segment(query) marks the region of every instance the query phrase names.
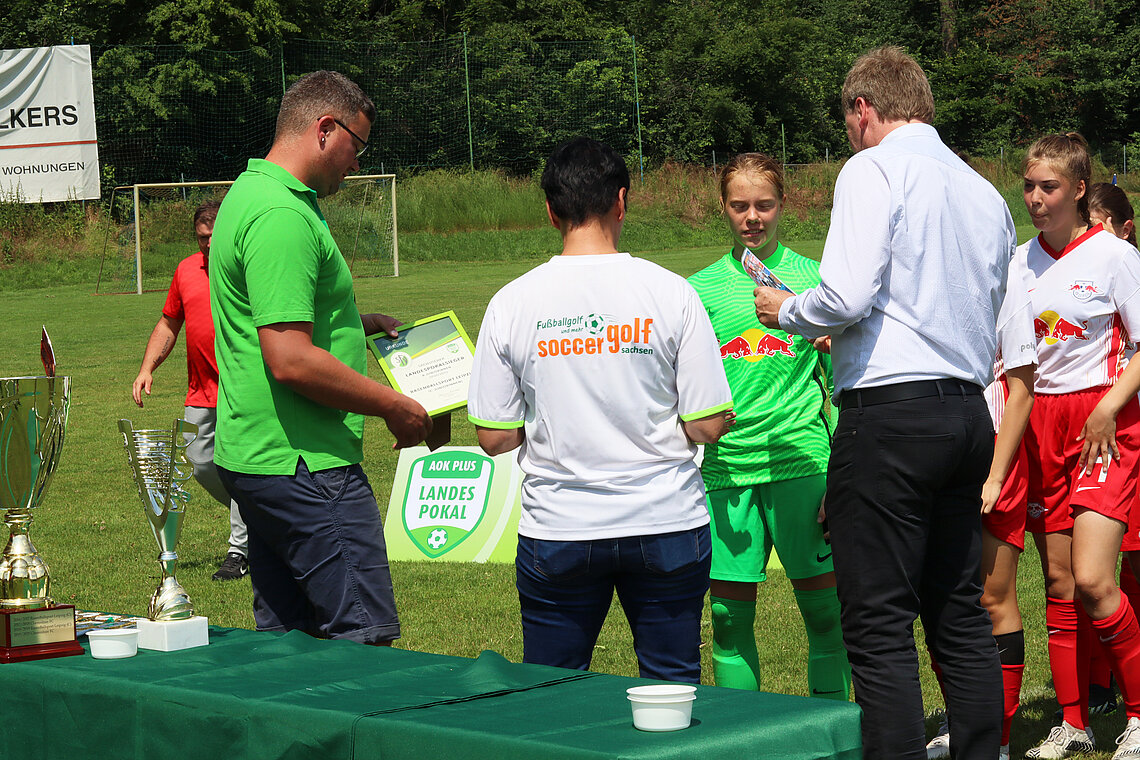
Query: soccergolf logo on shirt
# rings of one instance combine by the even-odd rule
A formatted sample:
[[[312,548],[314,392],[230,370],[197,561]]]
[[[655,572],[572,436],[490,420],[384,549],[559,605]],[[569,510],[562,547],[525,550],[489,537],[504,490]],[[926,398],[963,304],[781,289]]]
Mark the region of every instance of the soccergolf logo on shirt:
[[[750,362],[755,362],[767,357],[782,355],[795,358],[796,353],[792,350],[793,340],[790,336],[785,339],[758,329],[749,329],[720,346],[720,355],[722,359],[743,359]]]
[[[458,451],[445,451],[422,457],[414,462],[410,471],[403,511],[403,525],[413,543],[428,557],[435,558],[460,545],[478,526],[486,513],[494,465],[492,460],[475,453]]]
[[[643,316],[624,321],[610,314],[588,313],[590,314],[552,316],[539,320],[536,325],[537,341],[536,348],[538,357],[623,354],[652,355],[654,350],[649,344],[655,328],[653,318]]]

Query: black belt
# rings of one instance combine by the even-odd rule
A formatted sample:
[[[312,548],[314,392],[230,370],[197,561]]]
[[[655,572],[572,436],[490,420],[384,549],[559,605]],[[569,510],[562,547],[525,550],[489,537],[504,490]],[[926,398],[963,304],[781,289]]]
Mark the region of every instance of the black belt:
[[[957,379],[939,379],[935,380],[914,381],[845,391],[840,394],[840,410],[844,411],[850,408],[883,404],[936,396],[942,398],[948,395],[960,396],[979,395],[983,393],[982,387],[970,382]]]

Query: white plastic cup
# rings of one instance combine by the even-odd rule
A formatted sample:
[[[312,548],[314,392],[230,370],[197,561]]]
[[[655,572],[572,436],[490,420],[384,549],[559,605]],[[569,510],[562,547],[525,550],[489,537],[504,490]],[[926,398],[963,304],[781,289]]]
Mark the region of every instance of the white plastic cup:
[[[138,648],[138,628],[130,628],[106,629],[95,629],[87,632],[92,657],[100,659],[117,659],[135,656]]]
[[[631,703],[634,727],[642,731],[659,732],[680,730],[689,727],[691,723],[692,704],[695,699],[696,686],[684,684],[664,684],[633,687],[627,690],[627,697]]]

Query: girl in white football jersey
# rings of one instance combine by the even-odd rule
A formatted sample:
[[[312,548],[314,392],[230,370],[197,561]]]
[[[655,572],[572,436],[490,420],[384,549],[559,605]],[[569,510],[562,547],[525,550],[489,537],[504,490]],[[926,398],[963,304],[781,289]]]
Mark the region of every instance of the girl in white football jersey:
[[[1035,387],[1036,400],[1025,437],[1028,465],[1028,529],[1034,533],[1046,581],[1050,665],[1063,722],[1026,757],[1061,757],[1095,748],[1087,708],[1087,635],[1080,634],[1090,626],[1102,642],[1122,690],[1128,721],[1113,758],[1140,757],[1140,625],[1115,583],[1115,562],[1136,495],[1140,453],[1140,407],[1135,396],[1140,388],[1140,362],[1127,363],[1125,349],[1130,335],[1140,335],[1140,258],[1133,247],[1090,221],[1087,194],[1092,169],[1086,143],[1079,134],[1069,133],[1044,136],[1029,148],[1024,167],[1024,200],[1039,235],[1017,248],[1033,303],[1038,360]]]

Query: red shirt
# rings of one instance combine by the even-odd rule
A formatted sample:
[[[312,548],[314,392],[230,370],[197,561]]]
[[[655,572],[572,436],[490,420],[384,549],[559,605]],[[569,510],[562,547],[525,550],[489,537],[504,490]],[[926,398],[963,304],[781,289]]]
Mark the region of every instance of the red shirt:
[[[214,348],[215,333],[210,306],[209,283],[205,256],[199,251],[180,262],[174,275],[163,311],[164,315],[171,319],[184,320],[187,346],[188,390],[185,405],[212,408],[217,406],[218,382],[218,372]]]

